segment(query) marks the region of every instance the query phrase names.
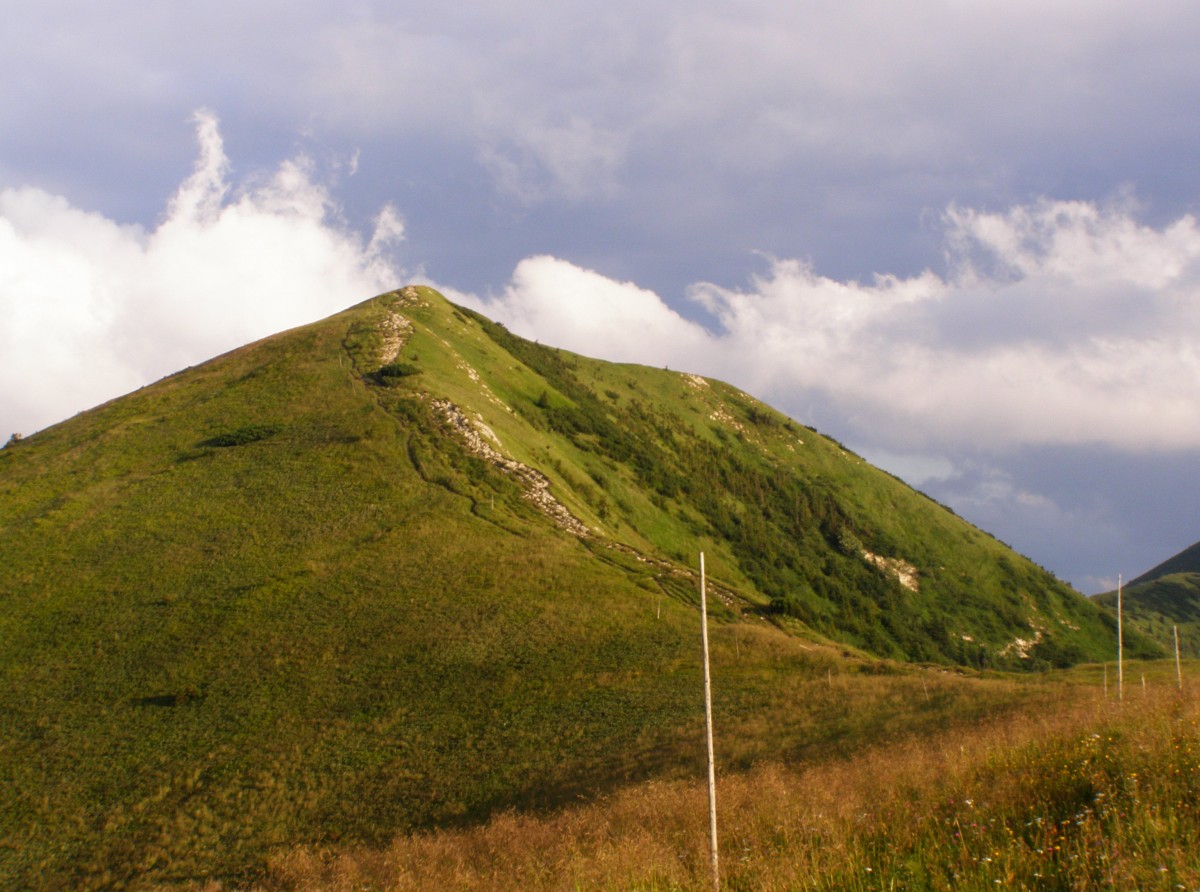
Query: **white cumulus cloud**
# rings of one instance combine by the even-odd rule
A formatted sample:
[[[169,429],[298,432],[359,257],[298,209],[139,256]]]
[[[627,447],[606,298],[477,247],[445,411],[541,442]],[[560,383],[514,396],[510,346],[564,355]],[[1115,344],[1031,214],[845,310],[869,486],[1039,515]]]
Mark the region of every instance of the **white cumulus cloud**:
[[[27,433],[176,370],[277,331],[323,317],[399,283],[389,253],[403,237],[403,226],[394,209],[384,207],[368,240],[347,229],[339,220],[334,202],[305,158],[287,161],[272,172],[239,185],[232,183],[215,116],[203,110],[195,115],[200,154],[192,175],[178,188],[159,224],[152,229],[123,225],[72,206],[66,199],[35,188],[5,189],[0,196],[0,429]]]
[[[503,322],[522,336],[588,355],[619,361],[694,364],[712,338],[702,327],[681,317],[657,295],[634,284],[615,281],[595,272],[551,256],[536,256],[520,261],[510,283],[499,297],[485,300],[455,292],[451,296]]]
[[[997,214],[952,207],[944,217],[951,273],[877,277],[869,283],[829,279],[797,260],[776,259],[744,289],[697,283],[690,296],[718,319],[718,330],[707,330],[668,307],[656,294],[548,256],[523,260],[502,296],[474,303],[521,333],[597,357],[676,367],[722,376],[792,412],[811,401],[835,407],[861,443],[887,449],[916,451],[960,446],[997,450],[1020,445],[1101,443],[1129,451],[1200,448],[1200,252],[1200,226],[1188,215],[1158,229],[1138,222],[1128,207],[1045,200]]]

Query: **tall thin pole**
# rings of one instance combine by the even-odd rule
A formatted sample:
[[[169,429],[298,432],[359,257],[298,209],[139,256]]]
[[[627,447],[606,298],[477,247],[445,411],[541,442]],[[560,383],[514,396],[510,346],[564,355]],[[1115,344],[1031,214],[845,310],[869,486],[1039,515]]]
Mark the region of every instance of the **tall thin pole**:
[[[1173,626],[1175,653],[1175,659],[1177,671],[1177,685],[1179,690],[1182,691],[1182,679],[1180,653],[1178,631],[1177,625]]]
[[[700,592],[701,626],[703,646],[704,686],[706,733],[709,811],[712,884],[713,892],[719,892],[719,878],[714,751],[712,721],[711,684],[707,625],[706,584],[704,554],[700,552]]]
[[[1122,578],[1119,573],[1118,580],[1117,607],[1118,615],[1118,698],[1119,702],[1123,702],[1123,631],[1122,608]]]

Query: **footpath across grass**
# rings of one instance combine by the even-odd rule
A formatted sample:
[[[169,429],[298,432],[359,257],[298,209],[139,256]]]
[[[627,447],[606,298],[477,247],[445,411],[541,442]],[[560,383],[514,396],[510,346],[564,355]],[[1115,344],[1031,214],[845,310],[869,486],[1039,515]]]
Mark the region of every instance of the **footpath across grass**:
[[[769,763],[718,779],[722,888],[732,890],[1194,890],[1200,886],[1200,690],[1194,677],[1178,692],[1172,678],[1127,688],[1121,704],[1114,689],[1068,685],[1022,712],[946,733],[860,751],[849,758],[812,765]],[[708,888],[706,795],[701,783],[649,782],[607,798],[544,817],[506,813],[476,828],[400,836],[387,848],[346,850],[294,849],[276,857],[261,889],[352,889],[699,890]]]

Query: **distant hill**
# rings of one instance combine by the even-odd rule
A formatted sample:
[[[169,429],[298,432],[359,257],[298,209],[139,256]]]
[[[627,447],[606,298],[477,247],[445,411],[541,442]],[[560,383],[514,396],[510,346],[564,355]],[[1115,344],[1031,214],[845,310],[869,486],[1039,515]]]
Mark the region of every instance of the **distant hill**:
[[[1122,591],[1123,612],[1132,629],[1157,642],[1169,650],[1173,650],[1175,629],[1178,629],[1181,655],[1200,659],[1200,542],[1165,561],[1130,582]],[[1095,600],[1102,605],[1116,611],[1117,592],[1113,591],[1096,596]]]
[[[1129,585],[1133,586],[1174,574],[1195,574],[1200,573],[1200,541],[1175,555],[1138,577],[1130,581]]]
[[[725,764],[814,750],[991,708],[1002,690],[948,674],[933,686],[907,676],[904,661],[965,669],[1039,669],[1110,657],[1116,640],[1113,616],[999,542],[822,435],[724,383],[690,374],[601,362],[526,341],[426,288],[408,287],[189,369],[0,449],[0,839],[0,872],[20,886],[111,885],[137,877],[169,882],[216,874],[237,879],[276,848],[298,842],[383,840],[399,830],[468,821],[509,806],[541,807],[637,778],[692,771],[697,750],[696,554],[705,551],[711,576],[719,719],[739,731]],[[1156,653],[1133,635],[1131,652]]]

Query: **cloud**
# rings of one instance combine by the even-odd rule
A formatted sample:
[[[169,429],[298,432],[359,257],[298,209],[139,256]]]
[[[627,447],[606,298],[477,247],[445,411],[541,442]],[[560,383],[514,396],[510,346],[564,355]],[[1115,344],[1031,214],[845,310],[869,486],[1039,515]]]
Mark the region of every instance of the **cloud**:
[[[545,254],[519,261],[506,287],[494,297],[453,294],[527,336],[606,359],[644,362],[721,376],[801,417],[814,405],[839,418],[840,435],[862,446],[915,457],[909,463],[927,468],[950,448],[1003,450],[1026,444],[1101,443],[1128,450],[1176,450],[1200,447],[1200,258],[1200,224],[1188,215],[1155,227],[1138,221],[1136,201],[1125,194],[1109,205],[1046,199],[998,212],[953,205],[942,216],[948,272],[843,281],[819,274],[809,262],[767,257],[767,269],[740,288],[699,282],[689,289],[690,300],[717,322],[709,329],[686,317],[651,291]],[[193,173],[176,189],[159,224],[150,229],[122,225],[31,187],[0,192],[1,371],[9,381],[0,410],[11,428],[34,428],[247,341],[336,311],[399,282],[391,257],[405,230],[397,211],[385,205],[366,239],[347,228],[312,162],[302,156],[234,183],[215,115],[203,111],[195,116],[199,154]]]
[[[536,256],[520,261],[502,295],[486,300],[456,292],[452,296],[500,320],[522,336],[589,355],[616,361],[687,365],[695,362],[712,338],[702,327],[683,318],[654,293],[629,282],[617,282],[598,273],[550,256]]]
[[[398,273],[389,257],[404,233],[395,210],[384,206],[367,241],[340,223],[335,203],[304,157],[285,162],[275,170],[234,185],[214,114],[202,111],[195,116],[200,155],[193,172],[174,194],[160,223],[152,229],[122,225],[74,207],[64,198],[33,188],[0,190],[0,380],[0,427],[27,433],[168,373],[279,330],[315,320],[398,284]]]
[[[498,189],[528,203],[543,201],[551,194],[571,201],[614,192],[617,172],[624,158],[624,139],[616,133],[603,131],[589,120],[573,117],[564,123],[557,125],[535,123],[522,129],[517,135],[519,142],[510,146],[485,145],[480,151],[481,160],[491,173]]]
[[[497,287],[521,257],[544,250],[571,257],[585,244],[589,262],[643,281],[670,283],[669,302],[694,277],[736,282],[747,248],[814,258],[827,275],[864,277],[875,268],[911,273],[927,263],[932,239],[915,224],[922,210],[950,202],[1003,207],[1041,192],[1094,197],[1132,180],[1161,214],[1177,215],[1197,192],[1194,53],[1200,34],[1200,10],[1116,3],[887,3],[877,0],[791,7],[762,0],[592,4],[464,1],[452,10],[410,2],[346,4],[309,0],[280,17],[272,6],[221,1],[164,11],[142,0],[113,7],[63,0],[17,8],[0,76],[17,87],[0,96],[4,182],[33,184],[119,219],[150,223],[176,181],[178,116],[202,103],[218,106],[238,155],[265,165],[290,152],[299,131],[342,152],[361,147],[361,166],[346,206],[364,228],[353,195],[395,197],[425,233],[447,233],[426,254],[460,249],[475,288]]]
[[[322,111],[349,126],[394,132],[432,123],[475,141],[505,187],[511,187],[513,164],[528,177],[536,168],[548,193],[559,185],[569,200],[588,185],[578,174],[597,165],[630,187],[646,176],[682,176],[681,189],[693,188],[697,169],[717,178],[790,169],[799,178],[820,161],[819,183],[834,169],[915,170],[985,179],[1037,152],[1052,152],[1061,160],[1104,139],[1108,145],[1137,143],[1148,133],[1178,132],[1180,114],[1194,101],[1189,52],[1200,26],[1200,14],[1189,10],[1154,11],[1115,2],[1046,4],[983,2],[960,7],[932,2],[897,4],[873,0],[793,8],[770,2],[618,3],[461,3],[454,14],[407,4],[324,22],[315,39],[321,51],[305,54],[304,95],[321,97]],[[577,140],[581,133],[600,137],[602,152]]]
[[[523,260],[501,297],[475,303],[523,334],[604,358],[684,368],[720,376],[789,410],[814,402],[834,408],[857,442],[901,453],[962,447],[1000,452],[1024,444],[1106,444],[1126,450],[1175,450],[1200,448],[1200,288],[1200,226],[1188,215],[1157,229],[1138,222],[1128,206],[1044,200],[997,214],[952,206],[943,217],[951,275],[877,276],[870,283],[832,280],[797,260],[770,259],[768,271],[740,289],[700,282],[690,296],[718,320],[717,330],[706,330],[667,306],[656,294],[550,257]]]

